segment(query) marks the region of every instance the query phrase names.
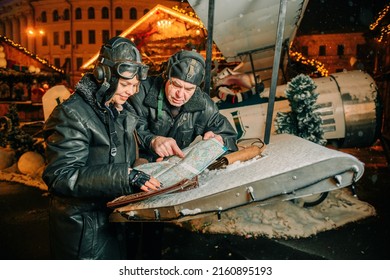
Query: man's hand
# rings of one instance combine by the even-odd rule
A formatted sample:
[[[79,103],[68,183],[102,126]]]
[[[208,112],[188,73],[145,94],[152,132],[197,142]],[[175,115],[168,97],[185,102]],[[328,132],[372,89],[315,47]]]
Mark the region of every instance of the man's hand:
[[[209,139],[214,138],[218,141],[223,145],[224,145],[223,139],[220,135],[216,134],[215,134],[211,131],[209,131],[205,133],[203,137],[204,140],[208,140]]]
[[[134,169],[129,169],[129,185],[133,191],[134,192],[145,191],[145,192],[153,190],[157,190],[160,189],[161,185],[159,181],[153,177],[141,171]]]
[[[172,138],[165,137],[161,136],[157,136],[152,140],[151,145],[156,154],[160,156],[160,158],[168,157],[174,155],[184,158],[184,154],[180,148],[178,146],[175,140]],[[156,161],[161,161],[162,159],[158,160]]]

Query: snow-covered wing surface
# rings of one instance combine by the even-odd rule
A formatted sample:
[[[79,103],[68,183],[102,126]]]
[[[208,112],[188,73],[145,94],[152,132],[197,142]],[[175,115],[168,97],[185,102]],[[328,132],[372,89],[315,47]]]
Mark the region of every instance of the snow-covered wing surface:
[[[282,134],[273,136],[270,143],[262,157],[244,163],[234,164],[225,170],[205,171],[199,176],[199,187],[184,192],[162,195],[137,203],[127,205],[116,209],[113,215],[114,221],[121,215],[124,219],[157,220],[165,221],[187,219],[197,215],[221,212],[227,210],[254,202],[262,202],[266,203],[271,199],[285,200],[333,190],[348,186],[360,179],[364,171],[364,164],[351,155],[324,147],[293,135]]]
[[[224,56],[231,61],[242,61],[247,62],[241,71],[250,71],[250,61],[248,56],[239,57],[241,53],[259,50],[263,50],[258,52],[253,53],[255,68],[262,68],[271,67],[273,63],[274,47],[277,33],[280,1],[272,0],[215,0],[213,32],[213,40]],[[283,41],[291,41],[294,37],[308,2],[308,0],[287,0],[286,12],[284,30]],[[207,27],[209,17],[208,13],[209,7],[208,5],[209,1],[195,0],[188,0],[189,3],[202,21],[205,27]]]

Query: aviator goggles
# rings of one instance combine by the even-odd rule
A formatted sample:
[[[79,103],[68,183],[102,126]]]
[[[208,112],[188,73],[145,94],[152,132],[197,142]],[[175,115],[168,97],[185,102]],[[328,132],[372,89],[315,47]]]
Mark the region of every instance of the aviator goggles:
[[[115,72],[118,76],[124,79],[131,79],[135,77],[137,75],[140,80],[145,80],[147,77],[148,72],[149,68],[147,65],[140,63],[132,61],[123,61],[115,63],[114,62],[107,59],[104,59],[104,60],[100,62],[105,65],[110,66]]]

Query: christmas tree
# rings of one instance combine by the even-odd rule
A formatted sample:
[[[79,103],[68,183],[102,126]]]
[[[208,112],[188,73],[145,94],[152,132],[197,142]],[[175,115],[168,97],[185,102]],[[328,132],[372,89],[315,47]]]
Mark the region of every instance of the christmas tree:
[[[314,92],[317,87],[314,82],[308,75],[300,74],[291,80],[287,85],[285,93],[290,104],[291,110],[290,112],[277,112],[275,123],[276,133],[280,134],[282,133],[286,133],[295,135],[321,145],[326,145],[326,140],[324,137],[324,133],[321,126],[322,122],[320,115],[316,110],[319,106],[316,104],[318,93]]]
[[[28,151],[35,151],[41,154],[45,152],[42,144],[36,142],[38,141],[21,129],[20,125],[18,112],[15,104],[10,104],[8,112],[1,120],[2,128],[0,131],[0,146],[4,147],[8,146],[14,150],[16,158],[18,158],[24,153]]]

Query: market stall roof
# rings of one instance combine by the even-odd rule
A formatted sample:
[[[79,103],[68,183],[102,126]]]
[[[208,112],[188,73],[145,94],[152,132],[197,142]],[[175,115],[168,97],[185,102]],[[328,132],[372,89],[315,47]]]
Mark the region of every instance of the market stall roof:
[[[135,23],[119,35],[130,39],[136,44],[140,51],[144,61],[150,65],[158,65],[167,61],[170,56],[181,49],[195,49],[204,54],[206,38],[206,32],[202,23],[195,15],[183,13],[166,7],[162,5],[158,4]],[[85,70],[92,68],[94,63],[98,57],[98,52],[80,68]]]
[[[0,34],[0,47],[2,47],[0,53],[3,53],[0,57],[0,68],[7,68],[7,71],[17,71],[34,73],[47,72],[64,74],[63,70],[52,65],[47,60],[40,57],[34,53],[28,50],[21,45],[16,43],[10,39]]]

